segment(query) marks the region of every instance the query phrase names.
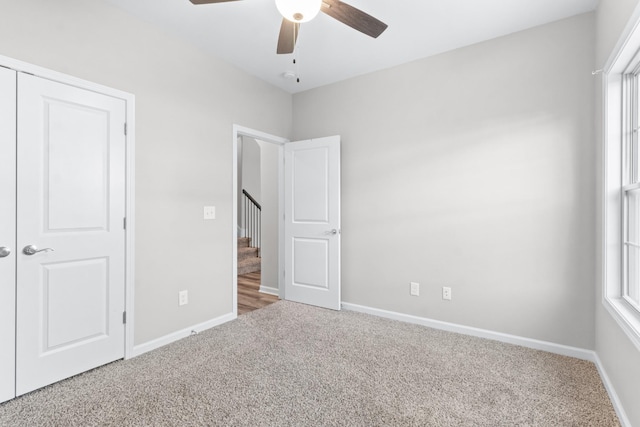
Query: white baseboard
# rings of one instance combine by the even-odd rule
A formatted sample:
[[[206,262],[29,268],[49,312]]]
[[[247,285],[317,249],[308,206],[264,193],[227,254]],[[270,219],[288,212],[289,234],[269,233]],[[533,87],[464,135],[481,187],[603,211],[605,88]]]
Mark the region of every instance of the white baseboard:
[[[127,358],[135,357],[145,353],[156,349],[176,341],[190,336],[194,331],[198,333],[211,328],[235,319],[238,316],[230,313],[199,324],[194,325],[142,344],[136,345],[133,348],[132,354]]]
[[[272,295],[279,296],[279,289],[277,288],[270,287],[261,285],[259,289],[259,292]]]
[[[632,427],[620,400],[597,354],[594,351],[594,362],[597,368],[606,390],[609,396],[620,423],[622,427]]]
[[[348,303],[342,302],[342,308],[349,310],[419,325],[430,327],[436,329],[489,339],[534,349],[590,361],[594,363],[603,382],[622,427],[631,427],[629,420],[618,396],[595,351],[572,347],[559,344],[522,337],[466,326],[395,312]]]
[[[377,316],[447,331],[518,345],[525,347],[590,361],[595,362],[595,355],[594,351],[549,342],[516,336],[493,331],[460,325],[442,321],[374,308],[343,302],[341,307],[347,310],[371,314]]]
[[[598,356],[594,351],[543,341],[472,327],[416,316],[343,302],[341,305],[343,309],[372,315],[433,328],[507,343],[590,361],[594,363],[597,369],[613,405],[622,427],[632,427],[630,422],[615,390]],[[195,331],[200,332],[238,318],[232,313],[227,314],[210,320],[172,333],[145,343],[134,346],[132,354],[129,358],[138,356],[189,336]],[[278,295],[278,288],[260,286],[260,291],[269,294]]]

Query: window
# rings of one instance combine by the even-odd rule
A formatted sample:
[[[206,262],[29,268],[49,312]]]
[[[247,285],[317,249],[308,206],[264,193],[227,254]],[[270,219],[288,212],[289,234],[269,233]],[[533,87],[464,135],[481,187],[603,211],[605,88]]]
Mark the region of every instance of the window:
[[[607,309],[633,342],[640,350],[640,137],[640,25],[634,25],[630,29],[614,51],[604,70],[603,91],[604,182],[603,191],[603,303]]]
[[[634,310],[640,312],[640,189],[638,140],[639,124],[638,116],[639,96],[639,76],[640,70],[637,63],[640,55],[637,55],[623,75],[622,138],[623,149],[622,162],[623,179],[622,186],[622,194],[624,210],[623,215],[623,277],[620,293],[622,298]]]

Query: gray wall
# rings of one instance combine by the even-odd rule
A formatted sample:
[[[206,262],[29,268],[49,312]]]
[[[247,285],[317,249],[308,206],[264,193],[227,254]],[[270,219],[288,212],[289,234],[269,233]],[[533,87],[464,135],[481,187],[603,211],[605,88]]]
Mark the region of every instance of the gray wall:
[[[232,125],[237,124],[277,135],[289,136],[291,129],[291,96],[165,33],[98,0],[25,0],[17,1],[1,0],[0,54],[133,93],[136,97],[136,224],[135,343],[139,344],[217,317],[232,312],[232,228]],[[217,217],[215,221],[202,221],[204,205],[215,205]],[[178,291],[189,289],[189,305],[178,307]]]
[[[601,267],[603,263],[601,247],[603,229],[601,225],[602,199],[601,186],[599,181],[595,210],[598,215],[597,226],[598,241],[595,247],[597,255],[597,285],[595,289],[595,339],[596,351],[617,393],[630,421],[630,425],[640,426],[640,405],[638,405],[638,390],[640,390],[640,352],[631,342],[603,306],[602,301],[602,271]],[[631,15],[640,2],[636,0],[601,0],[596,15],[596,36],[597,34],[595,69],[602,68],[613,50]],[[595,166],[600,178],[602,171],[602,129],[600,125],[602,120],[601,78],[596,78],[595,82],[596,94],[596,108],[595,123],[597,123],[597,138],[598,148]]]
[[[258,203],[262,203],[261,190],[261,148],[257,141],[249,137],[243,136],[242,139],[242,188],[246,190]]]
[[[278,251],[279,231],[279,190],[278,186],[279,172],[278,168],[279,164],[279,146],[275,144],[261,141],[258,141],[261,151],[261,180],[262,202],[262,246],[261,253],[262,259],[261,286],[278,289],[278,267],[279,255]]]
[[[302,139],[337,134],[342,135],[342,269],[343,301],[582,348],[594,348],[594,187],[593,82],[594,14],[586,14],[354,79],[294,95],[294,139]],[[421,283],[420,297],[409,296],[409,281]],[[441,300],[441,286],[452,286],[453,301]]]
[[[246,190],[260,205],[262,203],[261,198],[261,150],[258,143],[255,139],[245,136],[239,138],[238,152],[240,165],[238,169],[238,226],[243,236],[247,235],[250,231],[245,223],[245,197],[242,190]]]

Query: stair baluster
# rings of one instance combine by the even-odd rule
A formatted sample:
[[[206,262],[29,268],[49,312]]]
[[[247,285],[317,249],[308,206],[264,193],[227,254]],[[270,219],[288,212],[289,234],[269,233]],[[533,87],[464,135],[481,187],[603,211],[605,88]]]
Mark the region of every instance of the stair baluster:
[[[261,239],[261,206],[247,191],[243,189],[242,192],[244,196],[244,233],[243,237],[247,237],[250,238],[249,243],[250,246],[258,249],[256,257],[260,257]]]

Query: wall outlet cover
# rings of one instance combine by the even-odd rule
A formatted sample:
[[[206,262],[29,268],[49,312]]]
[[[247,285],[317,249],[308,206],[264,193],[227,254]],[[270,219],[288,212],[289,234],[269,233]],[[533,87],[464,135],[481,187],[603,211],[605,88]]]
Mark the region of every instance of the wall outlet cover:
[[[410,282],[410,295],[415,296],[419,296],[419,283],[415,282]]]
[[[442,290],[442,299],[445,300],[451,300],[452,298],[452,291],[450,287],[443,287]]]
[[[184,290],[179,292],[179,304],[180,306],[188,304],[188,291],[186,290]]]

